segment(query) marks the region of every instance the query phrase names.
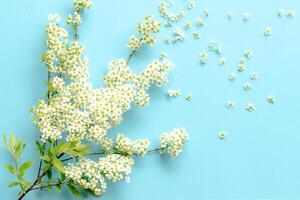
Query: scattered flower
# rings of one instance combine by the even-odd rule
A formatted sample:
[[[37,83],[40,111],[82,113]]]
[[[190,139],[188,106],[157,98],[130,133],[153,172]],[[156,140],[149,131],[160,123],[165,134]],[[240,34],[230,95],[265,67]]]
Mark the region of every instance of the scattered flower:
[[[227,11],[227,15],[226,13],[227,18],[231,20],[233,18],[234,14],[232,11]]]
[[[274,104],[275,103],[275,99],[273,95],[269,95],[267,98],[267,99],[270,104]]]
[[[292,10],[288,10],[287,13],[287,17],[291,18],[295,16],[295,14]]]
[[[196,7],[196,3],[195,0],[189,0],[188,3],[188,9],[192,9]]]
[[[258,74],[256,72],[252,72],[250,78],[252,80],[257,80],[258,78]]]
[[[188,101],[192,101],[192,95],[187,95],[185,99]]]
[[[229,75],[229,80],[232,81],[233,81],[237,78],[237,74],[235,72],[231,72]]]
[[[224,65],[226,63],[226,59],[223,57],[222,56],[219,60],[219,65]]]
[[[203,16],[205,17],[209,17],[209,12],[206,8],[203,12]]]
[[[210,51],[214,51],[218,54],[222,54],[220,53],[222,52],[221,45],[216,42],[217,41],[212,40],[210,41],[209,42],[208,46]]]
[[[252,103],[248,103],[246,106],[246,110],[250,112],[254,111],[255,107],[256,106]]]
[[[268,27],[266,29],[265,27],[264,34],[266,36],[270,36],[272,33],[272,28]]]
[[[226,107],[229,109],[233,109],[234,107],[235,106],[233,101],[232,100],[228,100],[226,104]]]
[[[185,22],[184,26],[185,30],[189,30],[191,28],[191,24],[188,20],[187,22]]]
[[[246,91],[250,90],[251,88],[252,90],[252,85],[249,83],[247,83],[243,85],[243,89]]]
[[[208,60],[208,54],[205,52],[201,52],[200,55],[200,63],[202,64],[206,64],[206,63]]]
[[[197,31],[193,33],[194,37],[196,40],[200,39],[200,32]]]
[[[204,25],[204,20],[202,18],[198,18],[196,21],[196,25],[199,27]]]
[[[253,54],[251,50],[247,50],[244,52],[244,56],[248,59],[251,58]]]
[[[226,132],[224,131],[220,131],[219,134],[219,138],[223,140],[223,138],[224,140],[226,136]]]
[[[283,17],[285,14],[285,9],[282,8],[278,10],[278,15],[279,17]]]
[[[174,14],[175,13],[171,13],[168,11],[166,3],[162,2],[159,6],[159,10],[161,14],[161,16],[171,22],[176,22],[183,18],[185,14],[184,13],[183,11],[179,12]],[[167,6],[170,7],[174,4],[172,3]]]
[[[252,15],[248,12],[245,12],[243,15],[243,21],[245,22],[249,20],[251,16]]]
[[[177,97],[181,96],[181,94],[179,90],[174,90],[168,89],[167,93],[169,97]]]
[[[243,59],[241,59],[238,65],[238,70],[239,72],[243,72],[246,68],[245,67],[245,60]]]

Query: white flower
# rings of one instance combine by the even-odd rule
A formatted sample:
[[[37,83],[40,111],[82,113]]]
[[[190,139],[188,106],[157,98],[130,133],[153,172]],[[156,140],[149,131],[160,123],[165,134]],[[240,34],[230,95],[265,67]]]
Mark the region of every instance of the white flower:
[[[250,58],[251,58],[253,54],[251,50],[247,50],[244,52],[244,56],[249,59]]]
[[[232,100],[228,100],[226,104],[226,106],[229,110],[230,109],[234,108],[234,102]]]
[[[188,9],[191,9],[196,7],[196,3],[195,0],[189,0],[188,3]]]
[[[275,99],[273,95],[269,95],[267,98],[267,99],[270,104],[274,104],[275,103]]]
[[[250,78],[250,79],[255,80],[259,79],[258,78],[258,74],[256,72],[252,72]]]
[[[283,17],[285,14],[285,9],[282,8],[278,10],[278,15],[279,17]]]
[[[141,22],[137,24],[137,28],[140,35],[141,35],[142,41],[144,43],[150,44],[151,45],[155,44],[156,40],[153,34],[157,33],[160,31],[160,27],[161,23],[157,21],[154,20],[152,15],[149,15],[144,18],[144,22]]]
[[[287,17],[290,17],[291,18],[295,16],[295,14],[292,10],[288,10],[287,13]]]
[[[209,15],[209,12],[206,8],[203,12],[203,16],[206,17],[210,16]]]
[[[272,33],[272,28],[268,27],[266,29],[265,27],[264,34],[266,36],[270,36]]]
[[[165,153],[165,152],[171,156],[174,157],[178,156],[182,151],[183,146],[184,142],[188,139],[188,136],[185,130],[177,128],[178,129],[174,129],[172,132],[163,133],[161,136],[160,143],[161,141],[160,149],[161,147],[161,153]]]
[[[185,22],[184,26],[185,30],[189,30],[191,28],[191,24],[188,20],[187,22]]]
[[[243,15],[243,21],[245,21],[245,22],[249,20],[251,16],[252,15],[248,12],[245,12]]]
[[[168,89],[167,93],[169,97],[177,97],[181,96],[181,94],[179,90],[176,90]]]
[[[246,110],[250,112],[254,111],[255,107],[256,106],[252,103],[248,103],[246,106]]]
[[[204,20],[202,18],[198,18],[196,21],[196,25],[199,27],[204,25]]]
[[[223,57],[222,56],[219,60],[219,65],[224,65],[226,63],[226,59]]]
[[[131,155],[136,154],[142,156],[143,156],[147,153],[150,142],[149,140],[137,140],[133,141],[127,137],[126,138],[123,134],[119,134],[117,137],[115,144],[115,148],[119,151],[127,155]]]
[[[48,16],[48,20],[56,23],[59,23],[61,18],[58,14],[49,14]]]
[[[208,46],[210,51],[214,51],[218,54],[221,54],[222,51],[221,46],[220,44],[213,40],[209,41],[209,42]]]
[[[92,3],[92,1],[90,0],[74,0],[74,6],[76,10],[85,9],[89,9],[91,7]]]
[[[188,101],[192,101],[192,97],[193,98],[191,94],[188,95],[184,98]]]
[[[227,18],[231,20],[233,18],[234,14],[232,11],[227,11],[227,15],[226,13]]]
[[[206,63],[208,60],[208,54],[205,52],[201,52],[200,55],[200,63],[202,64],[206,64]]]
[[[250,83],[246,83],[243,85],[243,89],[246,91],[247,91],[251,89],[252,89],[252,85]]]
[[[237,74],[235,72],[231,72],[229,75],[229,80],[232,81],[233,81],[237,78]]]
[[[163,1],[159,6],[159,10],[161,14],[161,16],[171,22],[175,22],[178,21],[183,18],[185,14],[184,13],[183,11],[176,13],[170,13],[167,8],[167,6]],[[174,4],[169,4],[169,8],[170,7]]]
[[[220,131],[219,134],[219,138],[223,140],[223,138],[224,140],[226,136],[226,132],[224,131]]]
[[[243,59],[241,59],[238,65],[238,70],[239,72],[243,72],[246,68],[245,67],[245,60]]]
[[[136,51],[141,47],[142,43],[142,41],[137,38],[137,37],[133,35],[129,38],[131,39],[129,40],[127,45],[128,47],[129,48],[133,50],[137,50]]]
[[[200,39],[200,32],[197,31],[193,33],[195,39]]]

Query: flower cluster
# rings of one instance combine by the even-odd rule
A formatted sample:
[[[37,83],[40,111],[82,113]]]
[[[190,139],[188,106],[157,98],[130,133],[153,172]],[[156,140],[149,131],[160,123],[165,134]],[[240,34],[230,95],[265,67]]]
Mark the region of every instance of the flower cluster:
[[[127,155],[131,155],[136,154],[142,156],[143,156],[147,153],[149,144],[150,144],[150,141],[146,139],[141,139],[133,141],[127,137],[126,138],[123,134],[119,134],[117,137],[115,144],[115,148],[120,152]]]
[[[66,166],[64,168],[64,172],[67,178],[68,178],[73,181],[81,187],[85,189],[91,190],[96,196],[103,194],[105,191],[107,186],[106,185],[105,179],[102,172],[99,167],[99,163],[92,161],[88,159],[82,159],[75,165],[70,163]]]
[[[161,23],[157,21],[154,20],[152,15],[149,15],[144,18],[144,22],[141,22],[137,24],[137,29],[141,37],[141,39],[139,39],[134,35],[131,36],[129,41],[128,42],[127,47],[135,51],[139,50],[143,43],[151,45],[154,45],[156,41],[156,38],[152,35],[159,32]]]
[[[175,14],[174,13],[170,13],[167,8],[167,6],[163,1],[159,6],[159,10],[161,14],[161,16],[171,22],[175,22],[180,20],[180,19],[184,17],[185,14],[182,11]]]
[[[92,3],[92,1],[90,0],[74,0],[74,6],[77,11],[81,10],[82,9],[89,9],[91,7]]]
[[[171,132],[163,133],[160,140],[161,142],[161,153],[167,152],[170,156],[175,157],[179,155],[182,151],[182,148],[184,143],[188,138],[188,136],[185,130],[185,129],[176,128]]]
[[[119,124],[123,119],[122,115],[129,109],[132,102],[134,102],[141,107],[146,106],[150,100],[149,96],[146,91],[152,84],[159,86],[166,84],[168,80],[168,70],[174,65],[166,59],[162,61],[156,60],[149,64],[146,69],[139,74],[134,74],[130,69],[124,59],[112,62],[109,73],[104,77],[105,87],[98,89],[93,89],[91,85],[88,81],[88,61],[83,55],[84,48],[76,41],[72,41],[68,46],[68,34],[66,30],[60,27],[58,23],[50,22],[46,29],[48,36],[46,43],[48,49],[43,55],[42,59],[48,68],[49,72],[58,75],[51,78],[49,82],[50,98],[48,103],[41,99],[35,109],[35,122],[42,135],[42,141],[61,139],[64,133],[67,133],[67,141],[79,141],[85,139],[102,145],[103,148],[109,149],[112,144],[112,140],[107,138],[106,134],[108,129]],[[140,24],[141,33],[143,29],[145,36],[148,32],[157,32],[157,23],[153,21],[148,17],[145,24]]]
[[[88,189],[92,191],[96,195],[100,195],[104,193],[106,189],[106,179],[113,181],[113,182],[118,181],[125,179],[125,180],[129,180],[129,174],[131,173],[131,169],[135,161],[132,158],[116,154],[111,154],[105,157],[100,158],[98,162],[93,161],[88,159],[81,159],[78,163],[74,164],[69,163],[68,165],[64,167],[64,170],[66,177],[73,181],[84,189]]]
[[[169,97],[177,97],[181,96],[181,94],[179,90],[176,90],[168,89],[167,93]]]

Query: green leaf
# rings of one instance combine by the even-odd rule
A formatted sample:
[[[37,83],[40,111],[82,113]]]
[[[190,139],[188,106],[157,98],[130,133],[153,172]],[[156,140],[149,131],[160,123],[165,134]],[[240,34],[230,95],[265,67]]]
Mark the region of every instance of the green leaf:
[[[47,175],[48,179],[51,180],[52,178],[52,169],[48,169],[50,170],[47,170],[46,174],[47,172]]]
[[[6,148],[9,149],[9,145],[8,145],[5,133],[3,133],[2,136],[3,141]]]
[[[73,194],[76,196],[80,196],[80,193],[74,185],[70,184],[67,185],[69,189],[72,193]]]
[[[56,185],[56,188],[59,193],[62,191],[61,185]]]
[[[7,186],[10,187],[15,187],[19,185],[19,182],[12,182]]]
[[[61,173],[61,182],[65,181],[66,177],[64,173]]]
[[[58,170],[61,172],[64,172],[64,166],[62,162],[58,159],[55,157],[53,159],[53,163],[54,165],[57,169]]]
[[[5,167],[10,173],[15,174],[16,174],[16,170],[15,169],[12,165],[6,164]]]
[[[51,159],[49,156],[45,155],[43,156],[39,157],[43,160],[48,162],[52,160]]]
[[[13,132],[12,134],[11,132],[9,144],[11,148],[14,148],[16,144],[16,139]]]
[[[23,171],[23,173],[30,167],[32,167],[30,166],[34,163],[32,161],[28,161],[24,163],[23,164],[20,168],[19,170],[21,174]]]

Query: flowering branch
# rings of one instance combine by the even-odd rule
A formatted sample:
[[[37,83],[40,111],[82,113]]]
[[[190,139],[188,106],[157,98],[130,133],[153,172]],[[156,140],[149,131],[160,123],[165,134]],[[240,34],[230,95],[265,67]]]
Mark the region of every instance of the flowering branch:
[[[142,108],[150,104],[150,98],[147,92],[152,85],[162,86],[168,83],[168,72],[175,65],[165,58],[151,62],[141,73],[136,74],[129,68],[128,63],[135,54],[145,45],[154,45],[156,41],[155,35],[160,29],[160,23],[154,20],[151,15],[145,17],[143,22],[138,23],[137,28],[140,38],[132,35],[127,45],[132,51],[127,60],[121,59],[117,61],[113,60],[109,65],[109,71],[104,77],[104,87],[94,89],[88,79],[88,61],[84,54],[84,49],[78,42],[78,28],[82,21],[80,13],[91,7],[91,0],[74,0],[74,12],[67,17],[67,24],[72,26],[74,33],[74,39],[68,38],[68,32],[60,26],[60,18],[57,14],[48,16],[50,21],[46,28],[47,39],[45,43],[48,48],[41,58],[48,70],[47,91],[46,100],[40,99],[37,104],[32,110],[34,117],[33,121],[41,134],[40,141],[35,142],[40,155],[37,176],[34,181],[30,182],[24,180],[23,176],[26,170],[33,164],[30,160],[19,166],[18,161],[25,146],[22,140],[16,139],[12,134],[9,142],[3,137],[6,146],[15,159],[15,167],[7,164],[7,169],[16,176],[18,181],[10,183],[11,187],[20,186],[21,190],[18,200],[22,199],[31,191],[55,186],[59,189],[65,184],[74,195],[80,195],[78,188],[84,189],[92,192],[96,195],[101,195],[106,191],[106,181],[130,181],[130,173],[136,157],[156,152],[165,153],[173,157],[178,156],[181,152],[184,144],[189,137],[183,128],[176,128],[172,131],[161,135],[159,147],[149,150],[150,141],[146,139],[133,140],[119,133],[116,139],[110,138],[108,134],[109,129],[117,126],[123,121],[123,114],[129,110],[134,103]],[[94,145],[101,148],[99,152],[91,152],[87,151]],[[98,156],[99,161],[88,160],[88,156]],[[60,178],[52,178],[52,171],[60,174]],[[43,180],[48,176],[48,181]]]

